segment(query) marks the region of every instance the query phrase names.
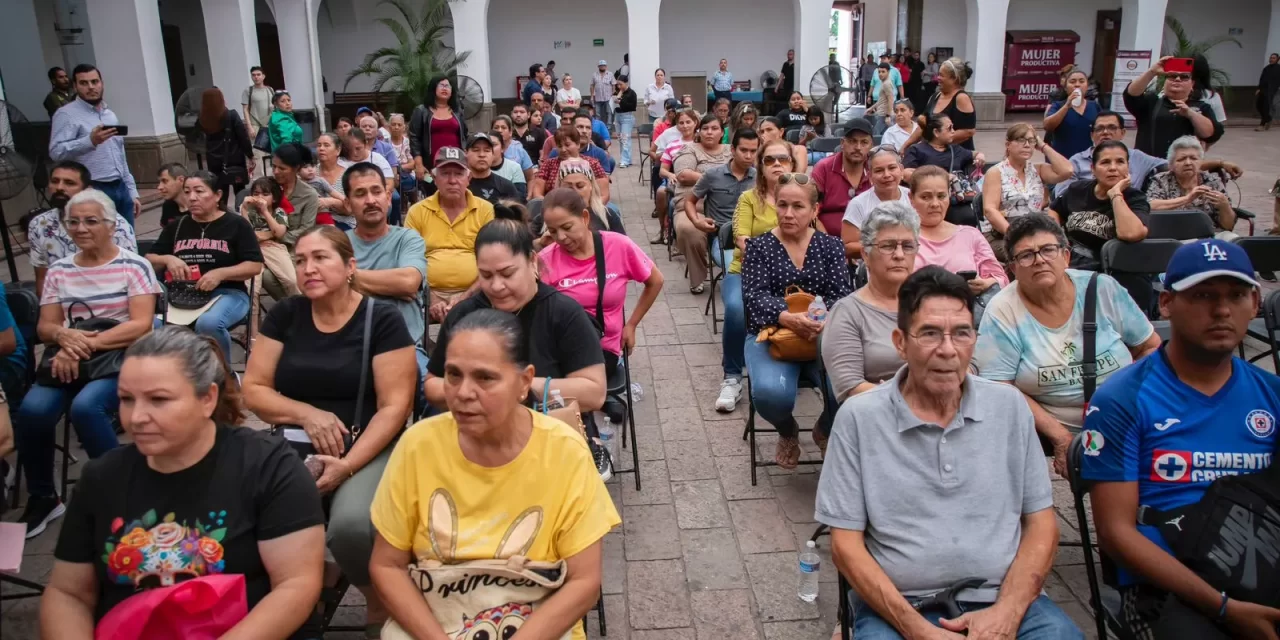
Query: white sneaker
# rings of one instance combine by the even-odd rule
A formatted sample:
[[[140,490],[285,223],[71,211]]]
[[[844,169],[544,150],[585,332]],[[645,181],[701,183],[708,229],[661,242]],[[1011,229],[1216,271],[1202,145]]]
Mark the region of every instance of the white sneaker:
[[[742,391],[742,383],[740,379],[730,378],[725,378],[722,383],[720,392],[715,404],[716,411],[724,413],[732,412],[735,408]]]

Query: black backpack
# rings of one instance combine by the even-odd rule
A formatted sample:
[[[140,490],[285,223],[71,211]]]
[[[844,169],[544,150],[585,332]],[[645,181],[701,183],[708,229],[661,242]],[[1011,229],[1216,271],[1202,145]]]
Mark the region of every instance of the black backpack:
[[[1265,470],[1253,474],[1221,476],[1212,482],[1198,502],[1180,508],[1162,512],[1143,507],[1139,513],[1139,523],[1157,527],[1180,561],[1215,588],[1238,600],[1274,607],[1280,606],[1280,464],[1274,462]]]

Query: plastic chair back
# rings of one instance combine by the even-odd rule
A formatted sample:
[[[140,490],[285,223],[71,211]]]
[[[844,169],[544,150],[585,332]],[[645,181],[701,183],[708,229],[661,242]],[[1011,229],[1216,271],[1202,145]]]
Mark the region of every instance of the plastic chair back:
[[[798,144],[800,137],[800,133],[799,129],[787,129],[784,134],[784,139],[788,142],[794,144]]]
[[[1164,272],[1173,254],[1182,245],[1178,240],[1165,238],[1159,239],[1148,238],[1139,242],[1131,243],[1118,240],[1109,240],[1103,247],[1101,261],[1103,271],[1109,274],[1121,273],[1132,274],[1158,274]]]
[[[1256,272],[1280,271],[1280,236],[1252,236],[1235,239],[1235,243],[1245,249]]]
[[[1162,239],[1185,240],[1199,239],[1212,237],[1215,232],[1212,220],[1206,213],[1200,210],[1179,210],[1151,212],[1147,225],[1148,229],[1147,239]]]
[[[808,144],[807,147],[810,152],[827,153],[835,153],[840,147],[842,138],[836,137],[823,137],[811,140]]]

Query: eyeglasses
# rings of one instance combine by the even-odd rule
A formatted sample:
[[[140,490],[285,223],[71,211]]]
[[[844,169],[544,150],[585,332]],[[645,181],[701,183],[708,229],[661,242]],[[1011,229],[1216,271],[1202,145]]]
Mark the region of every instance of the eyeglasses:
[[[1117,125],[1104,125],[1102,126],[1094,126],[1093,131],[1101,133],[1114,133],[1118,132],[1123,131],[1123,128]]]
[[[1010,141],[1011,143],[1024,145],[1025,146],[1033,146],[1037,143],[1037,139],[1033,137],[1023,137],[1025,138],[1020,138]]]
[[[904,240],[902,241],[888,241],[874,244],[877,251],[882,255],[889,257],[893,256],[900,247],[905,255],[912,255],[916,253],[918,249],[917,242]]]
[[[792,158],[790,155],[782,154],[777,154],[775,155],[770,155],[762,156],[762,164],[767,167],[785,163],[788,165],[792,164]]]
[[[928,348],[935,348],[941,345],[946,337],[950,336],[952,343],[956,346],[968,347],[975,344],[979,333],[971,327],[962,327],[949,332],[945,332],[937,329],[927,329],[915,334],[907,333],[907,335],[915,339],[922,346]]]
[[[1057,259],[1066,248],[1060,244],[1051,244],[1040,247],[1038,250],[1029,250],[1021,252],[1015,255],[1014,259],[1018,265],[1025,267],[1031,266],[1035,263],[1037,255],[1046,262],[1051,262]]]
[[[1188,81],[1192,79],[1192,77],[1190,74],[1182,73],[1169,73],[1165,75],[1167,80]]]
[[[69,229],[74,229],[82,226],[86,228],[95,228],[104,222],[98,218],[86,218],[82,219],[74,218],[68,218],[63,221],[63,225]]]
[[[800,185],[810,185],[811,179],[809,175],[801,173],[783,173],[779,178],[779,184],[782,185],[793,183]]]

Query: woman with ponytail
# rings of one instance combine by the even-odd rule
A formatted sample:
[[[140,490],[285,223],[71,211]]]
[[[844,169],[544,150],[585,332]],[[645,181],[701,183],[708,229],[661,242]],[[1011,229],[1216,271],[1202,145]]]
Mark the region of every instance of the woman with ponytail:
[[[226,636],[283,640],[292,636],[310,617],[321,591],[324,553],[324,517],[318,492],[306,468],[285,442],[260,431],[240,427],[245,416],[237,383],[215,341],[172,324],[142,337],[128,348],[119,376],[120,420],[134,444],[115,449],[87,464],[77,485],[56,548],[52,575],[41,602],[41,625],[48,637],[89,638],[106,616],[108,628],[120,617],[149,615],[161,607],[137,592],[215,576],[243,576],[248,613],[222,612],[229,628],[217,630]]]

